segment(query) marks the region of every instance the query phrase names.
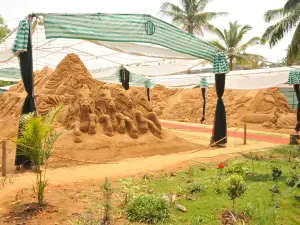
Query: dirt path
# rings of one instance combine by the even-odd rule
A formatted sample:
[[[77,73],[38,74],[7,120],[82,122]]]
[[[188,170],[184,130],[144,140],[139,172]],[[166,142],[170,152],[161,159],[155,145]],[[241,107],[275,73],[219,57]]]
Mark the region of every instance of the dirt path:
[[[47,176],[50,184],[54,185],[78,182],[101,181],[106,177],[110,177],[112,179],[163,170],[167,167],[169,169],[191,164],[193,161],[202,162],[219,162],[236,154],[242,151],[260,151],[275,146],[274,144],[263,142],[251,141],[246,145],[242,146],[242,140],[233,138],[231,138],[228,144],[227,148],[209,149],[202,149],[198,151],[192,150],[194,151],[183,152],[167,155],[159,155],[141,158],[129,159],[113,163],[103,164],[78,166],[63,168],[49,169],[47,172]],[[19,190],[23,188],[31,187],[32,182],[35,178],[33,173],[28,172],[23,174],[14,175],[11,184],[7,184],[0,192],[0,199],[4,198],[11,197]],[[172,130],[173,133],[187,140],[195,143],[204,144],[209,142],[210,135],[208,134],[197,132],[191,132]]]

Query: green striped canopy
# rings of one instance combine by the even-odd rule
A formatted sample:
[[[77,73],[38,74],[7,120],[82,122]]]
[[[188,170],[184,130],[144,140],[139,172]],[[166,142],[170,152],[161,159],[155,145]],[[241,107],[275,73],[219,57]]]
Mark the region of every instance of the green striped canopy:
[[[201,40],[163,21],[149,15],[127,14],[90,14],[82,15],[60,14],[43,14],[46,37],[47,39],[52,38],[67,38],[116,42],[132,42],[153,44],[162,46],[175,51],[213,62],[214,73],[219,74],[228,72],[227,60],[224,53],[219,52],[214,46],[207,42]]]
[[[18,27],[15,40],[13,46],[11,50],[13,53],[18,54],[22,52],[27,51],[28,38],[29,32],[29,24],[27,20],[23,20],[19,23]]]
[[[300,84],[300,70],[291,70],[289,73],[288,80],[288,84],[292,85],[296,84]]]

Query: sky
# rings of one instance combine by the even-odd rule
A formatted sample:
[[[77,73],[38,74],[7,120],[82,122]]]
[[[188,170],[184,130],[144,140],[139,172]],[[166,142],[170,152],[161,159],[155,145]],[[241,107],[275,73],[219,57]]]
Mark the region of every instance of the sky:
[[[159,18],[167,22],[171,22],[170,18],[163,16],[159,13],[160,7],[164,0],[80,0],[25,0],[0,0],[2,2],[0,10],[0,15],[3,17],[10,28],[15,28],[20,20],[24,19],[27,14],[32,13],[119,13],[128,13],[149,14]],[[270,24],[266,24],[263,19],[264,13],[268,10],[282,7],[287,0],[213,0],[204,11],[211,12],[228,12],[229,16],[220,17],[210,22],[222,30],[229,27],[229,21],[238,21],[241,25],[249,24],[254,28],[245,37],[245,41],[254,36],[261,36],[265,30]],[[249,48],[248,53],[260,54],[267,58],[269,62],[277,62],[285,57],[287,47],[291,40],[292,36],[292,32],[288,35],[274,47],[271,50],[268,45],[262,46],[257,46]],[[200,38],[206,40],[214,40],[216,37],[210,34],[205,34],[205,36]],[[179,4],[179,0],[168,0],[173,3]]]

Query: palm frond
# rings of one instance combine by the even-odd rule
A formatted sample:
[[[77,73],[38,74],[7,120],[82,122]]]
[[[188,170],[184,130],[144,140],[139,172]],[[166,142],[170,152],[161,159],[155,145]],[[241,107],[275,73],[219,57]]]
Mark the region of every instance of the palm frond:
[[[226,47],[225,47],[222,45],[217,41],[211,41],[210,43],[219,49],[225,52],[227,50]]]
[[[184,15],[185,13],[181,8],[170,2],[166,1],[167,2],[164,2],[161,6],[160,12],[164,15],[169,16],[168,13],[171,12],[179,14],[179,13]]]
[[[195,20],[204,21],[209,21],[217,18],[221,16],[226,16],[229,14],[226,12],[201,12],[203,13],[199,13],[194,16]]]
[[[298,13],[292,13],[284,18],[280,21],[274,25],[272,25],[269,27],[267,29],[264,33],[262,39],[265,41],[269,41],[270,48],[271,47],[272,47],[278,43],[284,36],[284,35],[292,30],[299,20],[299,16]]]
[[[284,6],[284,11],[287,12],[288,12],[295,9],[298,4],[300,4],[300,0],[288,0]]]
[[[62,130],[58,131],[51,131],[47,136],[45,140],[44,149],[45,157],[44,155],[45,160],[48,160],[51,155],[52,154],[54,145],[57,140],[62,134],[66,132],[66,130]]]
[[[300,51],[300,22],[297,26],[290,44],[287,51],[287,64],[290,65],[299,57]]]
[[[284,10],[283,8],[280,8],[276,9],[267,11],[264,15],[264,18],[265,22],[269,23],[270,22],[276,19],[282,18],[284,14]]]
[[[49,124],[52,124],[57,115],[60,113],[64,106],[64,105],[61,104],[61,105],[55,107],[51,109],[51,110],[44,118],[45,122]]]
[[[261,38],[259,37],[254,37],[250,39],[250,40],[238,47],[238,51],[240,51],[245,52],[248,47],[249,49],[249,47],[257,45],[261,43]]]
[[[223,41],[225,42],[225,40],[226,42],[225,37],[221,30],[215,27],[214,28],[214,29],[210,31],[213,33],[219,37],[217,38],[219,38]]]
[[[245,27],[244,25],[238,33],[236,39],[236,45],[234,46],[237,46],[242,40],[245,34],[251,30],[252,30],[252,27],[249,25],[245,25]]]

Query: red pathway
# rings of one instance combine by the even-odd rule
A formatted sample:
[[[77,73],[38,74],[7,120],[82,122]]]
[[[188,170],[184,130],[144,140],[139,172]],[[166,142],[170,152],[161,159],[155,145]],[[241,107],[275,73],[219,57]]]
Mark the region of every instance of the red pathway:
[[[268,136],[263,135],[259,134],[247,133],[247,139],[257,140],[258,141],[263,141],[278,144],[288,144],[289,142],[289,138],[278,137]],[[212,129],[210,128],[198,127],[190,125],[177,124],[165,122],[161,122],[161,125],[168,128],[177,129],[181,129],[189,131],[193,131],[207,133],[212,133]],[[240,132],[231,131],[227,131],[227,136],[229,137],[240,138],[244,138],[244,134]]]

